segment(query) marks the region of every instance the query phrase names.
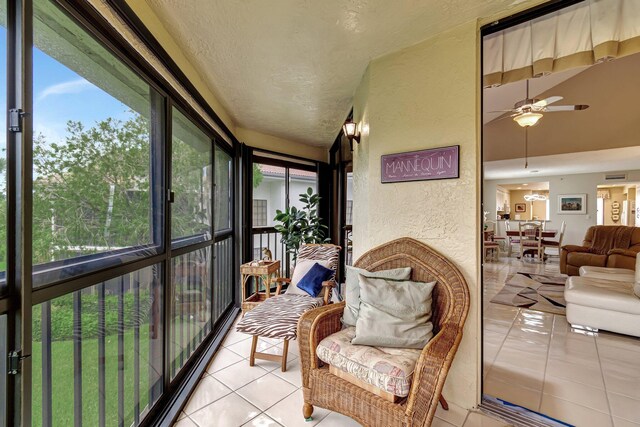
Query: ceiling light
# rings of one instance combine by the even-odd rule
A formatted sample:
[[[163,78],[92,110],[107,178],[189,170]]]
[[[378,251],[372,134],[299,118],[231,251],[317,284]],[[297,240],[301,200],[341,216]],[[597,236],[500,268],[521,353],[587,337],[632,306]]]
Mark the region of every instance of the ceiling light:
[[[524,197],[525,201],[546,201],[547,199],[548,198],[544,195],[540,194],[533,193],[535,194],[525,194]]]
[[[522,184],[523,186],[527,186],[530,184],[524,183],[526,184]]]
[[[513,118],[513,120],[517,122],[521,127],[529,127],[535,125],[543,116],[542,114],[533,112],[525,112]]]

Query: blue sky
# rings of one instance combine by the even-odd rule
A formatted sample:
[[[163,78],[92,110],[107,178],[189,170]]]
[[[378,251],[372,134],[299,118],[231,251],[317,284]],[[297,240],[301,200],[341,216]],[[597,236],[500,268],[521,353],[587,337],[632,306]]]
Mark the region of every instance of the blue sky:
[[[34,109],[33,114],[34,132],[44,134],[48,142],[60,142],[64,140],[67,120],[81,121],[87,128],[97,121],[110,117],[125,119],[129,116],[128,107],[59,62],[34,47],[33,65],[34,69],[34,84],[33,93]],[[0,26],[0,103],[6,106],[6,29]],[[0,148],[4,148],[6,144],[6,136],[4,130],[0,134]],[[6,114],[0,114],[0,126],[6,130]]]

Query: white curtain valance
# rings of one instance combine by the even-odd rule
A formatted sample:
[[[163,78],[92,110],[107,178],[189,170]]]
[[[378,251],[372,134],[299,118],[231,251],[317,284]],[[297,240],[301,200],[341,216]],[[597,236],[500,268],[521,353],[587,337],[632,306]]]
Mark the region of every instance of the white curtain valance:
[[[572,68],[589,65],[640,52],[640,0],[587,0],[582,2],[536,19],[486,36],[483,42],[483,55],[484,87],[490,87],[534,77],[538,77]]]

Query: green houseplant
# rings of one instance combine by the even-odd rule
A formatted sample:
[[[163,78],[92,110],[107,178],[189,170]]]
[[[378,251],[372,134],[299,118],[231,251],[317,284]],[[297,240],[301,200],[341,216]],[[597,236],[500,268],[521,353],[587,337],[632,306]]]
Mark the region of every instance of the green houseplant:
[[[296,261],[299,248],[303,244],[330,242],[330,239],[325,237],[328,228],[320,222],[323,219],[318,216],[318,206],[320,199],[319,195],[313,193],[313,189],[309,187],[306,192],[299,195],[299,199],[304,205],[301,210],[293,206],[287,208],[283,211],[277,210],[274,220],[280,222],[280,224],[275,225],[275,230],[281,234],[281,242],[285,245],[287,252],[291,254],[294,262]]]

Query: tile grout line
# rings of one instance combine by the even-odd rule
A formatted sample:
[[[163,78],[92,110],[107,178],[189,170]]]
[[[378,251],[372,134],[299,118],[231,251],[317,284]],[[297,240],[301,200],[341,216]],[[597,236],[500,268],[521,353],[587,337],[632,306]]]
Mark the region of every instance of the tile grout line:
[[[611,420],[612,426],[614,426],[614,419],[610,401],[609,396],[609,392],[607,388],[607,383],[605,379],[601,361],[599,347],[597,337],[597,333],[593,334],[594,345],[595,343],[596,352],[598,360],[598,364],[600,371],[601,376],[603,383],[605,397],[607,402],[607,406],[609,411],[609,415]]]
[[[551,331],[550,331],[548,344],[547,355],[543,377],[543,381],[541,393],[540,400],[537,411],[541,413],[542,401],[547,382],[547,372],[550,356],[551,348],[551,344],[556,328],[556,314],[553,314]]]

